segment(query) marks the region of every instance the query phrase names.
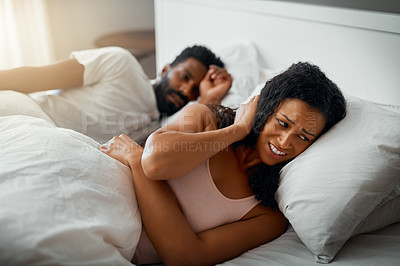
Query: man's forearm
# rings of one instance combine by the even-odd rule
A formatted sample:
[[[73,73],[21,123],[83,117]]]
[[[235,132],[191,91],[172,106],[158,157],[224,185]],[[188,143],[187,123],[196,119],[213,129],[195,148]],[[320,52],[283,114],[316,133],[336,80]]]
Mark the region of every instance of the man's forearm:
[[[82,85],[83,79],[84,67],[74,59],[69,59],[52,65],[37,67],[22,67],[0,71],[0,90],[12,90],[27,93],[56,89],[60,89],[74,87]]]

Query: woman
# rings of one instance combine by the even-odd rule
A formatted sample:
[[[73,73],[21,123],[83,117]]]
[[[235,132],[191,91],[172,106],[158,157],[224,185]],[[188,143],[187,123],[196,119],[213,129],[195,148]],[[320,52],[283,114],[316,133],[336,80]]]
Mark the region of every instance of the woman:
[[[274,197],[278,184],[280,169],[289,161],[301,153],[319,137],[345,116],[345,100],[338,87],[321,72],[319,68],[308,63],[299,63],[291,66],[288,70],[268,81],[259,95],[240,107],[235,114],[231,109],[210,107],[199,104],[190,105],[181,111],[178,118],[155,132],[149,137],[144,150],[125,135],[114,138],[112,142],[102,148],[107,154],[127,165],[132,169],[134,184],[145,230],[162,261],[166,264],[209,265],[231,259],[250,249],[274,239],[283,233],[287,225],[285,218],[278,210]],[[142,253],[146,238],[144,233],[136,253],[137,263],[148,263],[157,261],[146,260],[146,254]]]

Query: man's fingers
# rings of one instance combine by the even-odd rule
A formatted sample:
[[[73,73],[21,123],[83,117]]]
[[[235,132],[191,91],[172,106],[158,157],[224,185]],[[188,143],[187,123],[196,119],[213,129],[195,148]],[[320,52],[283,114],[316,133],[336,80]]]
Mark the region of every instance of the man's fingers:
[[[214,69],[209,69],[206,74],[202,80],[212,81],[212,76],[214,72]]]
[[[216,65],[211,64],[209,67],[211,69],[224,69]]]
[[[230,74],[226,72],[224,73],[220,73],[213,78],[213,82],[216,82],[216,84],[223,82],[223,83],[227,82],[231,82],[232,80],[232,78]]]
[[[213,79],[220,75],[225,75],[230,76],[230,75],[225,68],[220,67],[216,65],[210,65],[209,68],[209,72],[211,72],[211,78]]]
[[[216,78],[214,77],[225,74],[229,74],[228,73],[226,70],[226,69],[221,68],[218,68],[214,69],[209,69],[212,70],[212,78]]]

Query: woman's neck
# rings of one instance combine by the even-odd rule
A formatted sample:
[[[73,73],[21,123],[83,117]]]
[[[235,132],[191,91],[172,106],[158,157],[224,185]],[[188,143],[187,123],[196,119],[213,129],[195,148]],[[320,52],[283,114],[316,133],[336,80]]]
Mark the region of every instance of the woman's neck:
[[[233,147],[233,148],[236,155],[238,161],[240,165],[243,170],[247,170],[257,165],[262,163],[261,159],[257,151],[251,147],[247,147],[243,145],[239,145],[241,146]]]

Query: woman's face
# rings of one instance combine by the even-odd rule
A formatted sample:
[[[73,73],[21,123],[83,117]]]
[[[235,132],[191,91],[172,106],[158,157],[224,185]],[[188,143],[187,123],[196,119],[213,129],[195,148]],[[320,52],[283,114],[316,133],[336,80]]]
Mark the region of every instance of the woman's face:
[[[288,98],[281,102],[274,114],[270,116],[258,138],[256,148],[262,161],[266,164],[271,166],[291,159],[295,157],[305,150],[315,139],[322,131],[325,125],[325,120],[322,113],[317,109],[313,108],[304,102],[300,100],[292,98]]]

